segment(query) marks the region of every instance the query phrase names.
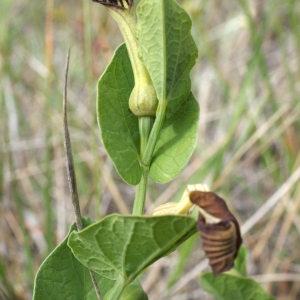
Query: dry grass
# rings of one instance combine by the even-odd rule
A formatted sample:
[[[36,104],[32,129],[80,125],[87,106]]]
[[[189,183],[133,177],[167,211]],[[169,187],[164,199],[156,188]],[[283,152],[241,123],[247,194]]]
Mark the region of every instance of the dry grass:
[[[244,243],[250,252],[248,272],[279,300],[300,298],[300,257],[299,250],[300,218],[298,213],[300,204],[300,138],[300,105],[299,101],[300,87],[300,27],[299,23],[300,1],[259,0],[219,1],[181,0],[182,4],[193,19],[193,34],[199,49],[199,59],[192,73],[193,89],[201,107],[198,147],[185,171],[171,183],[163,186],[150,183],[147,202],[147,213],[151,212],[154,206],[170,199],[177,200],[186,184],[204,182],[226,198],[242,224],[244,235]],[[96,82],[110,60],[116,47],[123,41],[115,23],[101,6],[89,1],[22,1],[2,0],[0,12],[0,36],[1,162],[1,191],[0,214],[1,233],[0,248],[0,299],[31,299],[33,277],[44,258],[63,238],[74,219],[67,185],[63,145],[62,122],[62,98],[64,65],[67,48],[71,47],[69,94],[69,120],[82,208],[85,215],[97,220],[108,213],[130,211],[135,189],[123,183],[116,173],[100,141],[95,112]],[[179,251],[159,261],[149,268],[142,280],[144,288],[149,292],[149,299],[210,299],[199,285],[198,274],[207,268],[199,239],[181,246]]]

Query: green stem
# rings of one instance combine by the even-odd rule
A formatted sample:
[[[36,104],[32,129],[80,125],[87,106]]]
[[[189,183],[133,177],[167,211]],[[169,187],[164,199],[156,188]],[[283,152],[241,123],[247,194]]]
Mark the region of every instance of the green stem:
[[[152,124],[152,119],[154,119],[150,116],[142,116],[144,117],[139,117],[139,123],[140,141],[140,149],[141,157],[145,151],[148,141],[151,130]]]
[[[157,115],[152,129],[149,138],[146,149],[145,150],[142,154],[142,164],[145,166],[150,167],[151,162],[153,154],[159,135],[162,126],[164,121],[166,110],[166,103],[165,101],[161,104],[159,104]]]
[[[139,125],[141,140],[141,154],[142,162],[141,166],[142,170],[142,179],[138,185],[134,202],[133,215],[143,215],[144,211],[146,193],[147,183],[150,165],[155,146],[165,117],[166,107],[165,101],[163,104],[159,106],[157,115],[152,129],[149,138],[148,137],[151,126],[151,117],[141,117],[139,120]]]
[[[142,178],[139,184],[138,185],[135,198],[133,210],[133,215],[143,215],[146,195],[147,184],[149,169],[150,168],[142,165],[141,167],[142,169]],[[139,122],[140,142],[140,150],[141,158],[147,147],[148,141],[148,140],[151,130],[152,124],[152,120],[153,118],[149,116],[144,116],[139,118]]]
[[[146,194],[147,183],[149,170],[149,167],[143,166],[141,166],[142,170],[142,177],[140,182],[137,187],[136,194],[134,202],[133,211],[132,215],[142,215],[144,214],[144,210]]]

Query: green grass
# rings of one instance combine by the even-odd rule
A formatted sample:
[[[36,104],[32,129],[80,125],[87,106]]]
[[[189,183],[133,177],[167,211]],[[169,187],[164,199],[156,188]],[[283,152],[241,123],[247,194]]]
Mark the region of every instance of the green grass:
[[[98,219],[109,213],[117,212],[123,200],[130,212],[135,190],[123,183],[116,173],[101,143],[96,118],[95,102],[97,80],[104,70],[122,39],[116,24],[108,15],[103,7],[89,1],[36,1],[2,0],[0,14],[0,93],[1,181],[0,224],[1,228],[0,251],[0,299],[31,299],[33,275],[50,250],[64,238],[69,226],[74,220],[66,176],[63,142],[62,117],[62,98],[64,67],[67,51],[71,47],[68,99],[69,122],[82,211],[92,219]],[[180,2],[193,19],[193,34],[199,50],[199,58],[192,72],[193,89],[201,108],[198,146],[187,168],[174,182],[163,186],[150,182],[147,204],[147,214],[156,204],[179,198],[186,184],[202,182],[208,184],[228,201],[243,225],[269,198],[287,184],[290,177],[300,167],[300,85],[300,25],[299,20],[300,4],[297,0],[239,1],[212,1],[182,0]],[[250,251],[248,270],[263,282],[263,286],[278,299],[299,299],[300,280],[299,249],[300,220],[298,212],[300,204],[299,177],[274,206],[244,235],[244,243]],[[200,288],[195,270],[204,259],[200,241],[183,245],[181,250],[151,266],[141,280],[149,295],[149,299],[200,299],[209,299]],[[269,274],[287,274],[279,278]]]

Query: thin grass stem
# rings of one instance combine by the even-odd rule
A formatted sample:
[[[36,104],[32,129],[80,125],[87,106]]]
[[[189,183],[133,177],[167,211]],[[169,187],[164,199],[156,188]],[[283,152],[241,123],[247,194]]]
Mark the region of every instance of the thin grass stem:
[[[68,128],[67,113],[66,104],[67,106],[67,83],[69,66],[70,48],[67,55],[65,71],[65,81],[63,99],[63,112],[64,134],[64,143],[66,154],[66,158],[69,186],[74,210],[77,229],[79,231],[83,229],[82,222],[80,208],[77,186],[75,171],[72,152],[70,137]],[[101,294],[96,281],[93,271],[89,269],[90,276],[97,296],[98,300],[102,300]]]

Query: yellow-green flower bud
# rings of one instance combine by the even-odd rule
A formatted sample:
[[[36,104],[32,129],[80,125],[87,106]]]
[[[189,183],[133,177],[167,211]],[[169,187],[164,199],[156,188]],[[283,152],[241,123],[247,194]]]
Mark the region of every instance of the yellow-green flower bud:
[[[153,85],[143,85],[137,84],[139,85],[135,85],[134,89],[133,89],[129,99],[129,107],[132,112],[137,116],[155,116],[156,114],[156,110],[158,105],[158,101],[156,95],[155,89],[154,89]]]

